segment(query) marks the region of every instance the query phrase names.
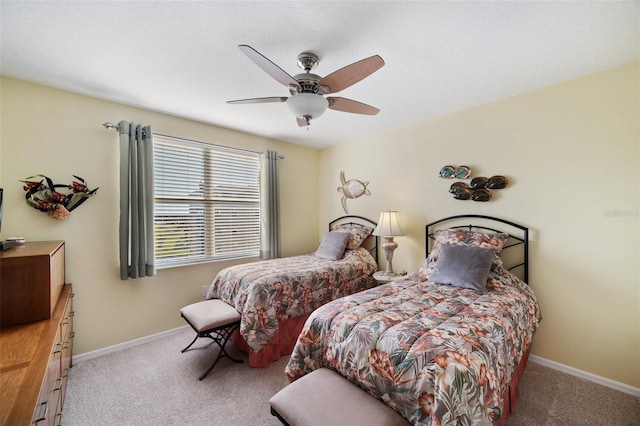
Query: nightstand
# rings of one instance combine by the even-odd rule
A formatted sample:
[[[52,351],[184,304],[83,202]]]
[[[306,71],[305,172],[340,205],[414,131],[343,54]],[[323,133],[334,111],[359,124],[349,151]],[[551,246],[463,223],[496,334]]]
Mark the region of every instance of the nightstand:
[[[400,277],[400,275],[395,276],[391,277],[385,275],[384,271],[378,271],[373,274],[374,279],[380,284],[385,284],[396,279]]]

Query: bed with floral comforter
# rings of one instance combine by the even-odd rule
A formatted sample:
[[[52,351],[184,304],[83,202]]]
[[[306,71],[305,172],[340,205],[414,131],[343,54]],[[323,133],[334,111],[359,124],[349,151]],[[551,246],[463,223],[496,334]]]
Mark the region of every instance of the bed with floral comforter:
[[[377,263],[365,247],[358,247],[352,250],[346,250],[341,258],[333,260],[318,257],[313,254],[274,259],[229,267],[221,271],[210,286],[206,295],[206,299],[217,298],[235,307],[241,315],[240,333],[252,351],[259,352],[278,331],[280,323],[288,319],[307,315],[320,306],[338,298],[371,288],[377,285],[372,274],[378,270]]]
[[[436,425],[471,425],[496,423],[503,415],[510,381],[528,350],[541,317],[536,297],[528,285],[499,265],[494,265],[489,273],[485,292],[434,283],[428,279],[435,269],[430,265],[407,277],[358,294],[339,299],[321,307],[309,317],[297,342],[285,371],[292,381],[318,368],[327,367],[335,370],[393,408],[413,424]]]

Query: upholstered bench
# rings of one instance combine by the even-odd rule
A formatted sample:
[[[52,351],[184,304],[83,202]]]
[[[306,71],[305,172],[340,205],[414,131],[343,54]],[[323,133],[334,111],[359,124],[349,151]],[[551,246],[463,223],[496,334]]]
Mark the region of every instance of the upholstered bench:
[[[410,423],[391,408],[334,371],[327,368],[320,368],[298,379],[278,392],[269,400],[272,414],[280,419],[284,425],[295,426],[324,426],[328,425],[373,426],[406,426]]]
[[[211,367],[200,376],[198,380],[203,380],[211,371],[222,357],[225,356],[234,362],[241,363],[242,361],[231,357],[226,351],[225,346],[230,336],[240,326],[241,315],[231,306],[218,299],[210,299],[189,305],[181,309],[181,315],[194,330],[197,334],[193,341],[181,351],[183,353],[188,350],[199,337],[209,337],[221,348]]]

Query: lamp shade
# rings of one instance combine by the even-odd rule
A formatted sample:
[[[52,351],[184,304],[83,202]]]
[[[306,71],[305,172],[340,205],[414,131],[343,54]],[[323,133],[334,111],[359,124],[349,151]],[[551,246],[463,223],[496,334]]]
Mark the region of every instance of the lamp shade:
[[[381,213],[378,223],[374,231],[373,230],[373,235],[379,236],[388,237],[402,236],[406,234],[401,227],[399,222],[398,211],[387,211]]]
[[[309,93],[299,93],[288,98],[286,103],[289,108],[295,115],[295,116],[300,118],[307,117],[315,119],[321,116],[325,112],[329,105],[328,100],[321,95]]]

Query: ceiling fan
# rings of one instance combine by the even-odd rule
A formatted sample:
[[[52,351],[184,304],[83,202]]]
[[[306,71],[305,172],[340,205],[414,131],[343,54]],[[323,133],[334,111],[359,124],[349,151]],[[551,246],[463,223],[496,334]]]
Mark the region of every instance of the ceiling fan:
[[[364,103],[341,97],[325,97],[324,95],[336,93],[353,85],[379,69],[385,64],[383,60],[378,54],[346,66],[324,77],[309,72],[319,64],[319,58],[315,53],[307,52],[299,53],[297,64],[304,72],[293,77],[257,51],[248,45],[239,45],[240,50],[245,53],[248,57],[274,79],[289,88],[290,97],[281,96],[243,99],[227,101],[227,103],[234,104],[285,102],[295,116],[300,127],[309,126],[312,119],[316,119],[324,113],[327,108],[338,111],[369,115],[376,115],[380,110]]]

